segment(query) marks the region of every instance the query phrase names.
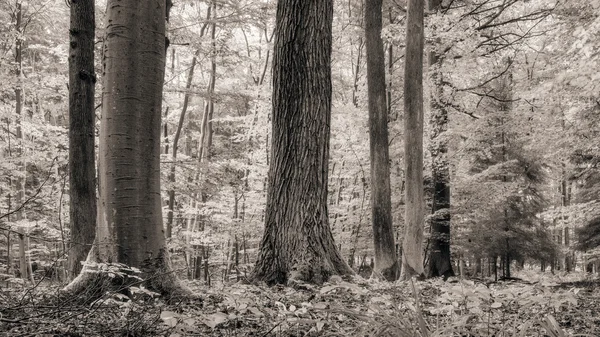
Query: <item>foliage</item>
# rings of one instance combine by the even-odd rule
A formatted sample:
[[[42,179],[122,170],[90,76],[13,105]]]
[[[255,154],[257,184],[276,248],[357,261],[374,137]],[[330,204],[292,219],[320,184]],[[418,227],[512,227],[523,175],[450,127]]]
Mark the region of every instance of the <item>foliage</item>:
[[[1,307],[0,330],[12,334],[59,334],[71,336],[121,335],[138,336],[183,336],[193,334],[203,334],[215,336],[248,335],[265,335],[294,336],[301,335],[338,336],[342,334],[389,336],[457,336],[466,334],[474,336],[535,336],[539,333],[558,336],[571,336],[575,334],[597,334],[598,330],[596,318],[580,314],[584,310],[598,311],[597,282],[583,286],[559,286],[556,278],[533,282],[521,282],[484,284],[453,279],[448,284],[441,281],[381,283],[358,278],[348,282],[336,277],[321,287],[316,287],[306,284],[297,284],[296,288],[280,287],[267,288],[261,285],[229,284],[223,287],[211,288],[190,284],[196,292],[204,294],[202,303],[196,300],[165,303],[162,299],[140,287],[130,287],[130,296],[124,296],[118,291],[109,293],[94,303],[82,306],[66,302],[55,302],[55,288],[44,286],[2,292],[3,301]]]

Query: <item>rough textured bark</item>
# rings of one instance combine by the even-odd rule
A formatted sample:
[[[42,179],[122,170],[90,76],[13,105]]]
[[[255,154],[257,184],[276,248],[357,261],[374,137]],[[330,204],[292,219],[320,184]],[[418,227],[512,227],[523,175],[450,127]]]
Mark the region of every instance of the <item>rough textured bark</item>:
[[[255,280],[264,281],[268,284],[283,283],[293,280],[320,283],[326,281],[333,274],[353,274],[351,270],[341,257],[335,246],[328,220],[327,204],[329,147],[332,90],[331,83],[331,52],[333,7],[332,0],[279,0],[277,8],[273,63],[273,103],[271,157],[268,178],[267,201],[265,216],[265,228],[253,276]]]
[[[373,236],[374,240],[375,260],[373,276],[382,277],[390,282],[397,279],[399,275],[399,266],[395,250],[394,231],[392,222],[391,207],[390,174],[388,128],[388,114],[386,101],[385,62],[384,48],[381,36],[382,22],[382,0],[367,0],[365,8],[365,34],[366,46],[368,97],[371,175],[371,203]]]
[[[429,250],[429,260],[427,276],[432,277],[442,276],[446,278],[454,275],[451,262],[450,241],[450,234],[451,216],[449,211],[450,207],[450,183],[447,136],[445,134],[448,128],[448,110],[440,103],[441,93],[441,64],[442,60],[438,55],[434,44],[429,52],[428,59],[431,75],[431,101],[430,105],[431,111],[430,116],[431,135],[430,152],[432,160],[432,176],[434,189],[432,207],[431,232]],[[428,11],[437,11],[442,0],[428,0]]]
[[[145,286],[157,292],[172,295],[189,295],[189,290],[184,288],[172,273],[168,258],[162,219],[160,184],[160,160],[161,109],[165,62],[165,1],[149,2],[134,0],[108,0],[103,63],[103,97],[99,152],[99,189],[98,218],[95,243],[88,257],[89,262],[117,263],[140,269],[143,277],[149,278]],[[114,287],[115,281],[102,273],[95,273],[85,266],[81,273],[65,290],[72,293],[95,291],[100,287]],[[134,281],[127,278],[118,282]]]
[[[406,43],[404,98],[405,102],[404,106],[405,116],[404,125],[405,137],[404,144],[406,181],[405,234],[403,243],[402,266],[402,279],[408,279],[413,275],[422,276],[424,272],[422,247],[424,220],[423,160],[423,65],[424,32],[423,28],[424,0],[409,0],[408,7]]]
[[[68,271],[72,277],[77,275],[82,267],[81,262],[85,260],[94,240],[96,223],[96,192],[95,177],[96,173],[95,160],[95,116],[94,97],[96,78],[94,68],[95,7],[95,0],[82,0],[70,3],[70,32],[69,77],[69,145],[70,226],[71,242],[68,257]]]

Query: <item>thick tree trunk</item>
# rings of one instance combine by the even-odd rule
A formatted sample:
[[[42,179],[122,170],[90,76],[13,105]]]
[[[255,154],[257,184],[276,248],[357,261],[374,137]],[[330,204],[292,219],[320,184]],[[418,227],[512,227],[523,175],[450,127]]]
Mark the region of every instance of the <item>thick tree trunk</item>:
[[[432,160],[432,176],[434,189],[432,207],[431,232],[427,277],[435,277],[442,276],[446,278],[454,275],[451,262],[450,241],[450,227],[451,223],[450,206],[450,181],[448,157],[448,147],[446,134],[448,127],[448,112],[440,102],[442,93],[441,86],[441,59],[438,55],[434,44],[429,52],[428,62],[431,74],[431,101],[430,105],[431,111],[430,123],[431,129],[431,137],[430,152]],[[437,11],[442,0],[428,0],[428,11]]]
[[[322,283],[335,274],[353,274],[351,270],[337,251],[328,221],[327,196],[331,103],[331,55],[333,4],[331,0],[279,0],[277,8],[273,64],[273,105],[271,159],[268,177],[267,202],[265,216],[265,230],[253,276],[255,280],[264,281],[268,284],[283,283],[293,280]]]
[[[162,219],[160,184],[160,151],[162,94],[165,66],[165,3],[133,0],[109,0],[103,62],[103,98],[99,153],[99,188],[98,221],[95,244],[89,254],[88,262],[115,263],[141,269],[141,277],[148,278],[145,286],[157,292],[172,295],[190,295],[189,290],[184,288],[173,275],[168,257]],[[76,293],[98,291],[98,287],[110,287],[115,285],[113,280],[102,273],[95,273],[86,266],[79,275],[65,290]],[[134,281],[127,277],[123,282]]]
[[[375,263],[373,271],[373,277],[382,277],[389,281],[395,281],[399,276],[399,266],[395,250],[394,231],[392,220],[391,209],[390,173],[389,156],[388,121],[388,113],[386,103],[385,62],[384,50],[381,36],[382,22],[382,0],[367,0],[365,10],[365,35],[366,45],[369,123],[371,175],[371,200],[372,222],[375,256]]]
[[[94,240],[96,224],[96,189],[95,180],[96,176],[95,157],[95,117],[94,96],[96,79],[94,67],[95,9],[95,0],[81,0],[70,4],[70,16],[69,95],[69,153],[70,219],[71,243],[68,255],[68,271],[71,277],[76,276],[80,271]]]
[[[402,264],[402,279],[406,280],[415,275],[422,276],[424,272],[422,244],[423,240],[424,214],[423,165],[423,86],[422,82],[423,74],[423,51],[424,43],[423,18],[424,4],[423,0],[409,0],[407,24],[404,97],[405,101],[405,117],[404,126],[405,136],[404,147],[406,180],[405,233],[403,245]]]

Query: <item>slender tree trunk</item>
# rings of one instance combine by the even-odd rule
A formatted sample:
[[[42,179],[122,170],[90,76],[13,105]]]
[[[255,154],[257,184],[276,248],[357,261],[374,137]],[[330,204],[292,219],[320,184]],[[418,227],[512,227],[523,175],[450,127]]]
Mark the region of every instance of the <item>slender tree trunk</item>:
[[[108,0],[106,20],[106,34],[103,61],[103,97],[99,152],[99,188],[98,221],[95,244],[89,254],[88,261],[107,263],[118,263],[141,269],[141,277],[147,278],[146,286],[154,291],[165,294],[190,296],[191,292],[181,284],[173,274],[168,257],[162,219],[160,184],[160,151],[162,96],[165,66],[165,1],[147,2],[135,0]],[[115,287],[114,279],[85,267],[79,275],[65,290],[70,293],[103,292],[97,290]],[[125,278],[122,282],[134,282],[134,278]]]
[[[95,180],[96,176],[95,155],[95,113],[94,98],[96,78],[94,68],[95,9],[95,0],[81,0],[71,3],[70,14],[69,95],[69,152],[70,220],[71,242],[68,257],[68,271],[71,277],[76,276],[80,271],[94,240],[96,224],[96,187]]]
[[[423,240],[424,214],[423,165],[423,85],[422,81],[423,75],[424,19],[424,0],[409,0],[407,24],[404,97],[405,101],[405,119],[404,123],[405,139],[404,143],[406,182],[405,231],[402,259],[402,279],[406,280],[415,275],[422,276],[424,272],[422,244]]]
[[[350,39],[350,57],[352,72],[353,81],[352,92],[352,103],[355,107],[359,106],[358,96],[359,90],[359,82],[361,77],[360,73],[362,62],[363,54],[363,50],[365,46],[365,42],[363,36],[359,36],[355,48],[355,43],[353,38]],[[361,19],[358,25],[362,28],[364,15],[363,11],[364,7],[364,2],[362,2],[358,13],[353,13],[352,8],[352,0],[348,0],[348,16],[349,20],[353,20],[355,18],[359,18]]]
[[[332,89],[331,84],[331,52],[333,7],[332,0],[279,0],[277,8],[273,63],[273,105],[271,156],[268,178],[267,201],[265,216],[265,229],[253,278],[270,284],[283,283],[293,280],[322,283],[335,274],[353,274],[351,270],[343,260],[336,248],[329,224],[327,207],[329,150]]]
[[[25,172],[25,166],[21,159],[23,155],[23,138],[21,125],[23,101],[23,78],[22,65],[23,37],[21,36],[23,28],[23,13],[21,0],[16,2],[16,21],[15,25],[17,34],[15,44],[15,74],[16,78],[15,95],[16,138],[17,142],[16,151],[16,155],[19,159],[16,166],[19,171]],[[25,280],[29,279],[26,253],[27,249],[26,244],[24,228],[18,228],[19,248],[19,262],[21,278]],[[20,207],[24,198],[24,179],[19,176],[14,179],[15,185],[15,201],[16,207]],[[23,212],[19,211],[15,215],[15,221],[23,220]]]
[[[165,110],[164,117],[163,131],[164,147],[164,154],[168,154],[169,152],[169,148],[168,129],[168,121],[169,107],[167,106]]]
[[[390,173],[389,158],[388,115],[386,107],[385,60],[383,44],[381,36],[382,22],[382,0],[367,0],[365,8],[365,34],[367,57],[368,108],[369,112],[370,155],[371,169],[371,201],[372,221],[375,255],[375,261],[373,276],[382,277],[389,281],[395,281],[399,276],[399,266],[395,251],[394,232],[391,211]]]
[[[166,230],[166,238],[172,238],[172,230],[174,213],[176,172],[176,165],[178,150],[178,145],[190,99],[190,92],[193,81],[194,72],[197,62],[197,58],[199,54],[200,50],[197,50],[194,54],[188,75],[186,86],[186,91],[184,95],[184,99],[182,109],[173,141],[172,158],[172,162],[170,168],[169,181],[171,185],[171,188],[168,193],[169,195],[169,200]]]
[[[394,52],[394,44],[390,41],[387,49],[388,65],[388,71],[387,88],[386,86],[387,92],[386,98],[387,112],[388,118],[395,121],[398,117],[397,113],[392,117],[392,96],[393,78],[394,62],[393,58]],[[392,12],[392,8],[391,5],[388,9],[389,21],[390,24],[394,24],[394,20]]]
[[[454,275],[451,262],[450,241],[450,227],[451,223],[450,206],[450,181],[448,157],[448,147],[446,134],[448,127],[448,111],[440,102],[442,94],[441,82],[442,78],[441,65],[442,59],[437,55],[435,42],[429,51],[428,62],[430,68],[432,85],[430,102],[431,114],[430,120],[431,132],[430,152],[432,160],[432,176],[434,189],[432,206],[431,233],[429,252],[428,277],[435,277],[442,276],[446,278]],[[428,11],[437,11],[442,0],[428,0]]]

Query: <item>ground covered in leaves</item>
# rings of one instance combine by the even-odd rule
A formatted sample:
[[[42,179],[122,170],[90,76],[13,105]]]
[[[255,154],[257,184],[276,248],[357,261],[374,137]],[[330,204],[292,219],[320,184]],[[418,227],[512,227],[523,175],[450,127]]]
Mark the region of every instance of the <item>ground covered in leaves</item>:
[[[389,283],[356,278],[349,282],[337,277],[320,287],[299,283],[292,287],[271,287],[234,283],[209,288],[191,282],[190,287],[202,295],[202,299],[166,301],[141,287],[132,287],[129,294],[109,293],[99,300],[88,304],[77,304],[67,301],[55,302],[59,286],[39,284],[30,288],[2,287],[0,293],[0,334],[10,336],[285,336],[600,336],[600,282],[583,275],[558,276],[532,273],[519,275],[523,279],[500,282],[455,279]]]

